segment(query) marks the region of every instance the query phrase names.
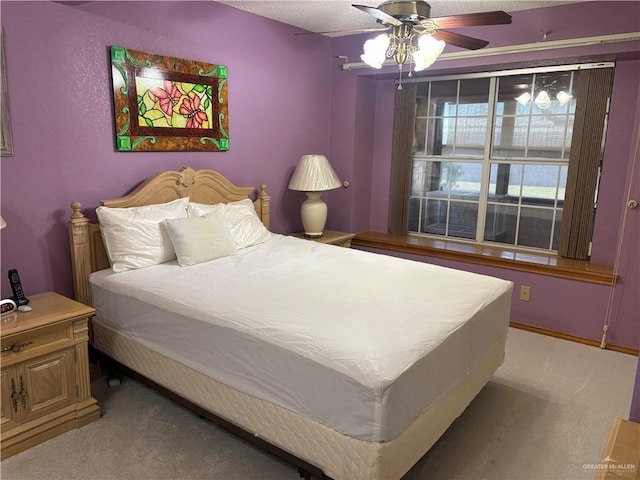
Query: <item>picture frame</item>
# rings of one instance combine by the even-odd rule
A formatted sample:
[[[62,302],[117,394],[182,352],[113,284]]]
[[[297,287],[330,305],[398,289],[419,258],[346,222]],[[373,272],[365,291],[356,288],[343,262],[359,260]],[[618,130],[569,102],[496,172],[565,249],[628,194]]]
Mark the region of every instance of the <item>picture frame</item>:
[[[229,151],[228,116],[228,74],[226,66],[166,56],[133,50],[111,45],[110,50],[113,90],[116,150],[131,152],[154,151]]]
[[[0,31],[0,62],[1,76],[0,80],[1,96],[0,101],[1,105],[0,122],[0,156],[13,156],[14,152],[13,147],[12,135],[9,104],[8,87],[6,76],[5,56],[3,34],[2,28]]]

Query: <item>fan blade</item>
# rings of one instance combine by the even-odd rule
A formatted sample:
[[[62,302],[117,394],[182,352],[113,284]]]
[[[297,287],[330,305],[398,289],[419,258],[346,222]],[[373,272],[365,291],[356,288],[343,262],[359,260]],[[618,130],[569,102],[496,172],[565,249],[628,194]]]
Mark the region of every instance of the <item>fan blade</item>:
[[[475,13],[449,16],[445,17],[436,17],[425,20],[424,22],[433,22],[439,28],[455,28],[473,26],[495,25],[506,24],[511,24],[512,20],[510,15],[503,11],[491,11],[489,12]]]
[[[368,28],[345,30],[330,31],[316,32],[298,32],[293,35],[311,35],[332,34],[337,34],[342,33],[346,34],[355,33],[374,32],[379,31],[381,32],[389,30],[390,27],[371,27],[373,28]]]
[[[448,44],[471,50],[476,50],[485,47],[489,42],[487,41],[444,30],[438,30],[431,35],[437,40],[441,40]]]
[[[373,16],[384,24],[388,24],[396,26],[402,25],[402,22],[391,16],[374,7],[369,6],[352,4],[352,6],[360,10]]]

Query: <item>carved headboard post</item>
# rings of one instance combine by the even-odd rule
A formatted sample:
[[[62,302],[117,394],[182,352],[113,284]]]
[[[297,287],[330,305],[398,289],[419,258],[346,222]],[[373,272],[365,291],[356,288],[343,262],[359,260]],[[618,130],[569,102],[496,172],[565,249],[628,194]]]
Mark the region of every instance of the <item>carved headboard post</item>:
[[[90,306],[92,305],[90,284],[89,283],[89,274],[91,273],[88,269],[92,264],[92,260],[90,240],[90,220],[81,213],[81,206],[80,202],[72,202],[71,207],[73,211],[68,223],[71,248],[71,255],[73,275],[74,291],[74,296],[76,300]]]
[[[257,212],[264,225],[268,230],[270,221],[270,196],[266,192],[266,185],[261,183],[260,188],[257,200],[254,203]]]

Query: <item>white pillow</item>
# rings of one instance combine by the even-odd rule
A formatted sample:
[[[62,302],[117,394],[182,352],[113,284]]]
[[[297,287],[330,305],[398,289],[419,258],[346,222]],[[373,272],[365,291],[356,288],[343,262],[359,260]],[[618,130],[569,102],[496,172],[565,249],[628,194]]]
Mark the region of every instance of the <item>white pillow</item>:
[[[271,237],[271,233],[264,225],[257,216],[253,202],[249,199],[222,204],[209,205],[189,202],[189,216],[201,216],[213,212],[220,212],[225,219],[237,246],[240,249],[261,243],[267,240]]]
[[[237,249],[226,222],[221,213],[213,212],[205,216],[186,218],[169,219],[165,220],[165,224],[176,253],[178,264],[182,266],[194,265],[234,254]]]
[[[174,249],[163,222],[166,218],[186,218],[189,200],[187,197],[163,204],[126,208],[114,208],[101,206],[96,209],[102,236],[112,269],[115,273],[127,270],[141,268],[169,261],[177,258]]]
[[[211,205],[192,202],[189,202],[188,211],[188,217],[198,217],[210,214],[211,213],[218,213],[224,216],[223,211],[226,205],[222,203]]]

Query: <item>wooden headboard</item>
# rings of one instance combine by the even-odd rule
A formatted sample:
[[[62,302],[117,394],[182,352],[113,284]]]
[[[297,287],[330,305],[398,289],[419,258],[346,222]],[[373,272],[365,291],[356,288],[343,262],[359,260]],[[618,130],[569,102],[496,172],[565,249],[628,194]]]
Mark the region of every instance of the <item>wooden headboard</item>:
[[[238,187],[218,172],[211,170],[200,170],[196,171],[189,167],[185,167],[177,171],[162,172],[151,177],[138,186],[133,192],[123,197],[100,202],[102,206],[123,208],[164,203],[189,196],[190,201],[205,204],[227,203],[248,198],[256,191],[253,187]],[[98,223],[93,223],[81,213],[81,202],[71,202],[73,212],[69,220],[69,231],[75,299],[87,305],[92,305],[89,277],[90,273],[111,267],[103,243]],[[269,215],[270,197],[266,194],[266,185],[261,185],[254,205],[258,216],[264,225],[269,229]]]

